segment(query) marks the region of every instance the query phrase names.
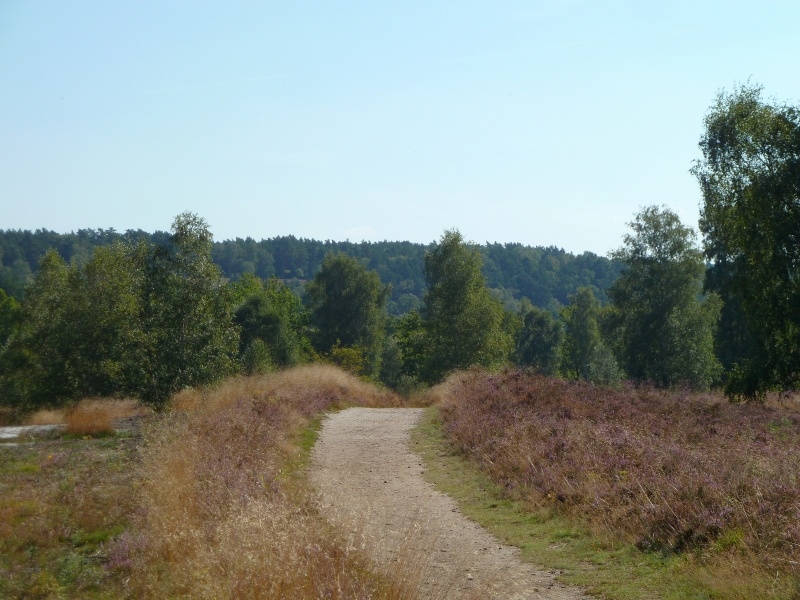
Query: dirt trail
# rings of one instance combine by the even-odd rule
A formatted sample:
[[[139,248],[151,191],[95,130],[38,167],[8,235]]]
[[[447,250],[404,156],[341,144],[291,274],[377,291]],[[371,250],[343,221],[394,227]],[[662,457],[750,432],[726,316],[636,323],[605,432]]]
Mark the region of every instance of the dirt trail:
[[[350,532],[352,544],[363,545],[378,562],[416,586],[422,598],[474,598],[571,600],[588,598],[578,590],[557,584],[552,574],[519,561],[517,549],[503,544],[458,511],[452,499],[436,490],[422,478],[422,460],[408,448],[409,432],[421,416],[421,409],[373,409],[353,408],[329,416],[325,421],[312,455],[311,479],[320,494],[324,512],[328,518]]]

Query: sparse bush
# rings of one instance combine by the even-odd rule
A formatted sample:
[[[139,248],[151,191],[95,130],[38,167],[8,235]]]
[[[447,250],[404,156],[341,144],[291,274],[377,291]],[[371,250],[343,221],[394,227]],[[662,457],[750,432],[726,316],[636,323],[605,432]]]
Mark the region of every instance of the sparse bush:
[[[66,411],[65,415],[66,423],[66,433],[73,435],[86,435],[95,436],[112,434],[115,432],[111,417],[108,412],[98,407],[92,408],[77,406]]]
[[[358,376],[367,375],[369,370],[369,361],[365,349],[359,346],[342,347],[337,339],[337,342],[326,356],[331,362],[349,373]]]

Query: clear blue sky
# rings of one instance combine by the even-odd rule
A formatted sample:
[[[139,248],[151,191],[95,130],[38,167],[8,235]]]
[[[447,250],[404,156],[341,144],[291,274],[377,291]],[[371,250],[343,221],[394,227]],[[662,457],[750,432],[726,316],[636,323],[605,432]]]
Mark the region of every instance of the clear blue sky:
[[[697,157],[703,117],[718,91],[748,80],[764,85],[766,95],[797,104],[800,97],[800,2],[555,0],[520,2],[366,2],[34,1],[0,0],[0,228],[46,228],[64,232],[85,227],[167,229],[175,215],[188,209],[207,219],[217,239],[287,235],[324,239],[433,241],[447,228],[458,227],[468,240],[558,246],[574,252],[589,250],[602,254],[619,246],[628,222],[641,205],[667,204],[695,227],[701,195],[689,169]]]

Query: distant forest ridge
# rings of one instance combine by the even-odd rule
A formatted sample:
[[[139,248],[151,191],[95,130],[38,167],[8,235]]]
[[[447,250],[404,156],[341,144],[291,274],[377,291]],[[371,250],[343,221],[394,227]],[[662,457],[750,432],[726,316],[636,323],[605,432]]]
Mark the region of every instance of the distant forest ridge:
[[[424,253],[435,245],[406,242],[339,242],[297,238],[289,235],[255,241],[251,238],[214,242],[213,259],[227,279],[236,280],[248,272],[265,279],[274,276],[285,281],[299,293],[305,281],[315,276],[326,253],[339,252],[356,258],[378,273],[383,282],[393,286],[388,308],[391,314],[402,314],[419,306],[426,288],[423,261]],[[582,286],[592,286],[598,298],[605,303],[605,292],[621,272],[622,264],[590,252],[574,255],[556,247],[533,247],[515,243],[477,245],[483,257],[483,271],[489,286],[508,308],[513,310],[524,297],[534,305],[554,310],[568,303],[568,296]],[[25,285],[37,271],[40,257],[50,248],[55,248],[65,260],[82,263],[89,259],[95,247],[122,241],[146,240],[156,243],[166,242],[170,233],[159,231],[151,233],[136,229],[121,233],[111,229],[83,229],[65,235],[39,228],[35,231],[23,230],[0,230],[0,287],[10,295],[20,299]]]

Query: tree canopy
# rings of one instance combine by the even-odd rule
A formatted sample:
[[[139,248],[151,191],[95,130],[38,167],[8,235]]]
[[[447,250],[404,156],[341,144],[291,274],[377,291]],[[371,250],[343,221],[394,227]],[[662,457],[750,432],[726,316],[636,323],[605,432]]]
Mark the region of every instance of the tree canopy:
[[[364,351],[370,375],[377,376],[380,370],[380,361],[385,325],[385,306],[391,289],[383,285],[377,273],[370,271],[357,260],[343,254],[329,254],[324,260],[318,273],[306,288],[307,297],[313,323],[316,328],[313,341],[318,352],[326,353],[337,347],[358,348]]]
[[[718,346],[731,373],[727,391],[733,395],[757,396],[772,388],[796,388],[800,374],[800,109],[786,104],[765,101],[759,86],[742,85],[730,93],[720,93],[705,119],[705,129],[699,144],[703,155],[693,169],[703,192],[700,228],[704,236],[705,254],[712,263],[707,282],[709,288],[719,292],[725,302],[724,324]]]
[[[407,242],[358,242],[304,239],[289,235],[259,240],[244,238],[212,242],[212,258],[226,279],[236,282],[248,273],[265,281],[274,275],[297,292],[319,271],[325,256],[330,253],[342,253],[357,259],[369,269],[376,271],[383,283],[393,287],[387,306],[387,313],[398,316],[419,308],[426,289],[424,255],[433,245]],[[516,243],[500,244],[475,245],[482,255],[482,271],[489,287],[513,304],[526,297],[535,305],[553,310],[567,303],[569,295],[582,286],[594,286],[600,301],[606,301],[605,292],[619,273],[622,265],[587,251],[576,255],[554,247],[528,246]],[[20,301],[25,286],[37,271],[40,257],[51,247],[68,263],[85,264],[95,248],[118,242],[137,243],[140,239],[154,245],[167,244],[171,233],[162,231],[150,233],[139,230],[125,231],[84,229],[63,234],[41,229],[36,231],[0,230],[0,288]]]
[[[533,368],[539,373],[549,376],[555,376],[558,372],[561,360],[562,345],[564,337],[564,328],[562,323],[554,318],[550,312],[536,307],[531,307],[523,316],[522,326],[517,335],[516,351],[515,356],[517,364]]]
[[[502,364],[509,355],[514,340],[503,329],[503,308],[500,302],[490,295],[485,278],[481,272],[481,256],[477,249],[466,244],[457,229],[445,232],[436,246],[425,255],[425,269],[428,286],[422,314],[425,337],[426,356],[422,376],[429,381],[436,381],[452,370],[478,365],[493,367]]]
[[[145,241],[99,247],[81,264],[75,259],[68,265],[54,249],[46,253],[32,282],[27,286],[9,341],[0,353],[0,388],[5,399],[27,407],[62,403],[86,396],[129,394],[160,404],[182,387],[208,383],[234,371],[238,337],[227,289],[210,257],[211,237],[205,221],[187,212],[175,219],[172,236],[163,244],[153,245]]]
[[[706,388],[718,378],[721,368],[714,354],[713,335],[719,315],[720,301],[714,294],[701,299],[705,268],[700,250],[696,247],[694,231],[681,223],[677,214],[664,207],[650,206],[643,209],[629,225],[633,232],[624,236],[624,245],[614,253],[614,258],[624,263],[626,267],[609,291],[613,309],[611,336],[621,362],[629,377],[665,387],[678,384],[688,384],[697,388]]]
[[[240,351],[244,356],[255,342],[262,344],[266,353],[265,358],[269,365],[283,367],[294,365],[306,359],[309,353],[305,331],[308,324],[308,315],[299,298],[285,285],[274,277],[263,283],[253,277],[256,287],[243,301],[235,313],[236,321],[241,328]],[[258,350],[251,349],[248,356],[257,355]]]

